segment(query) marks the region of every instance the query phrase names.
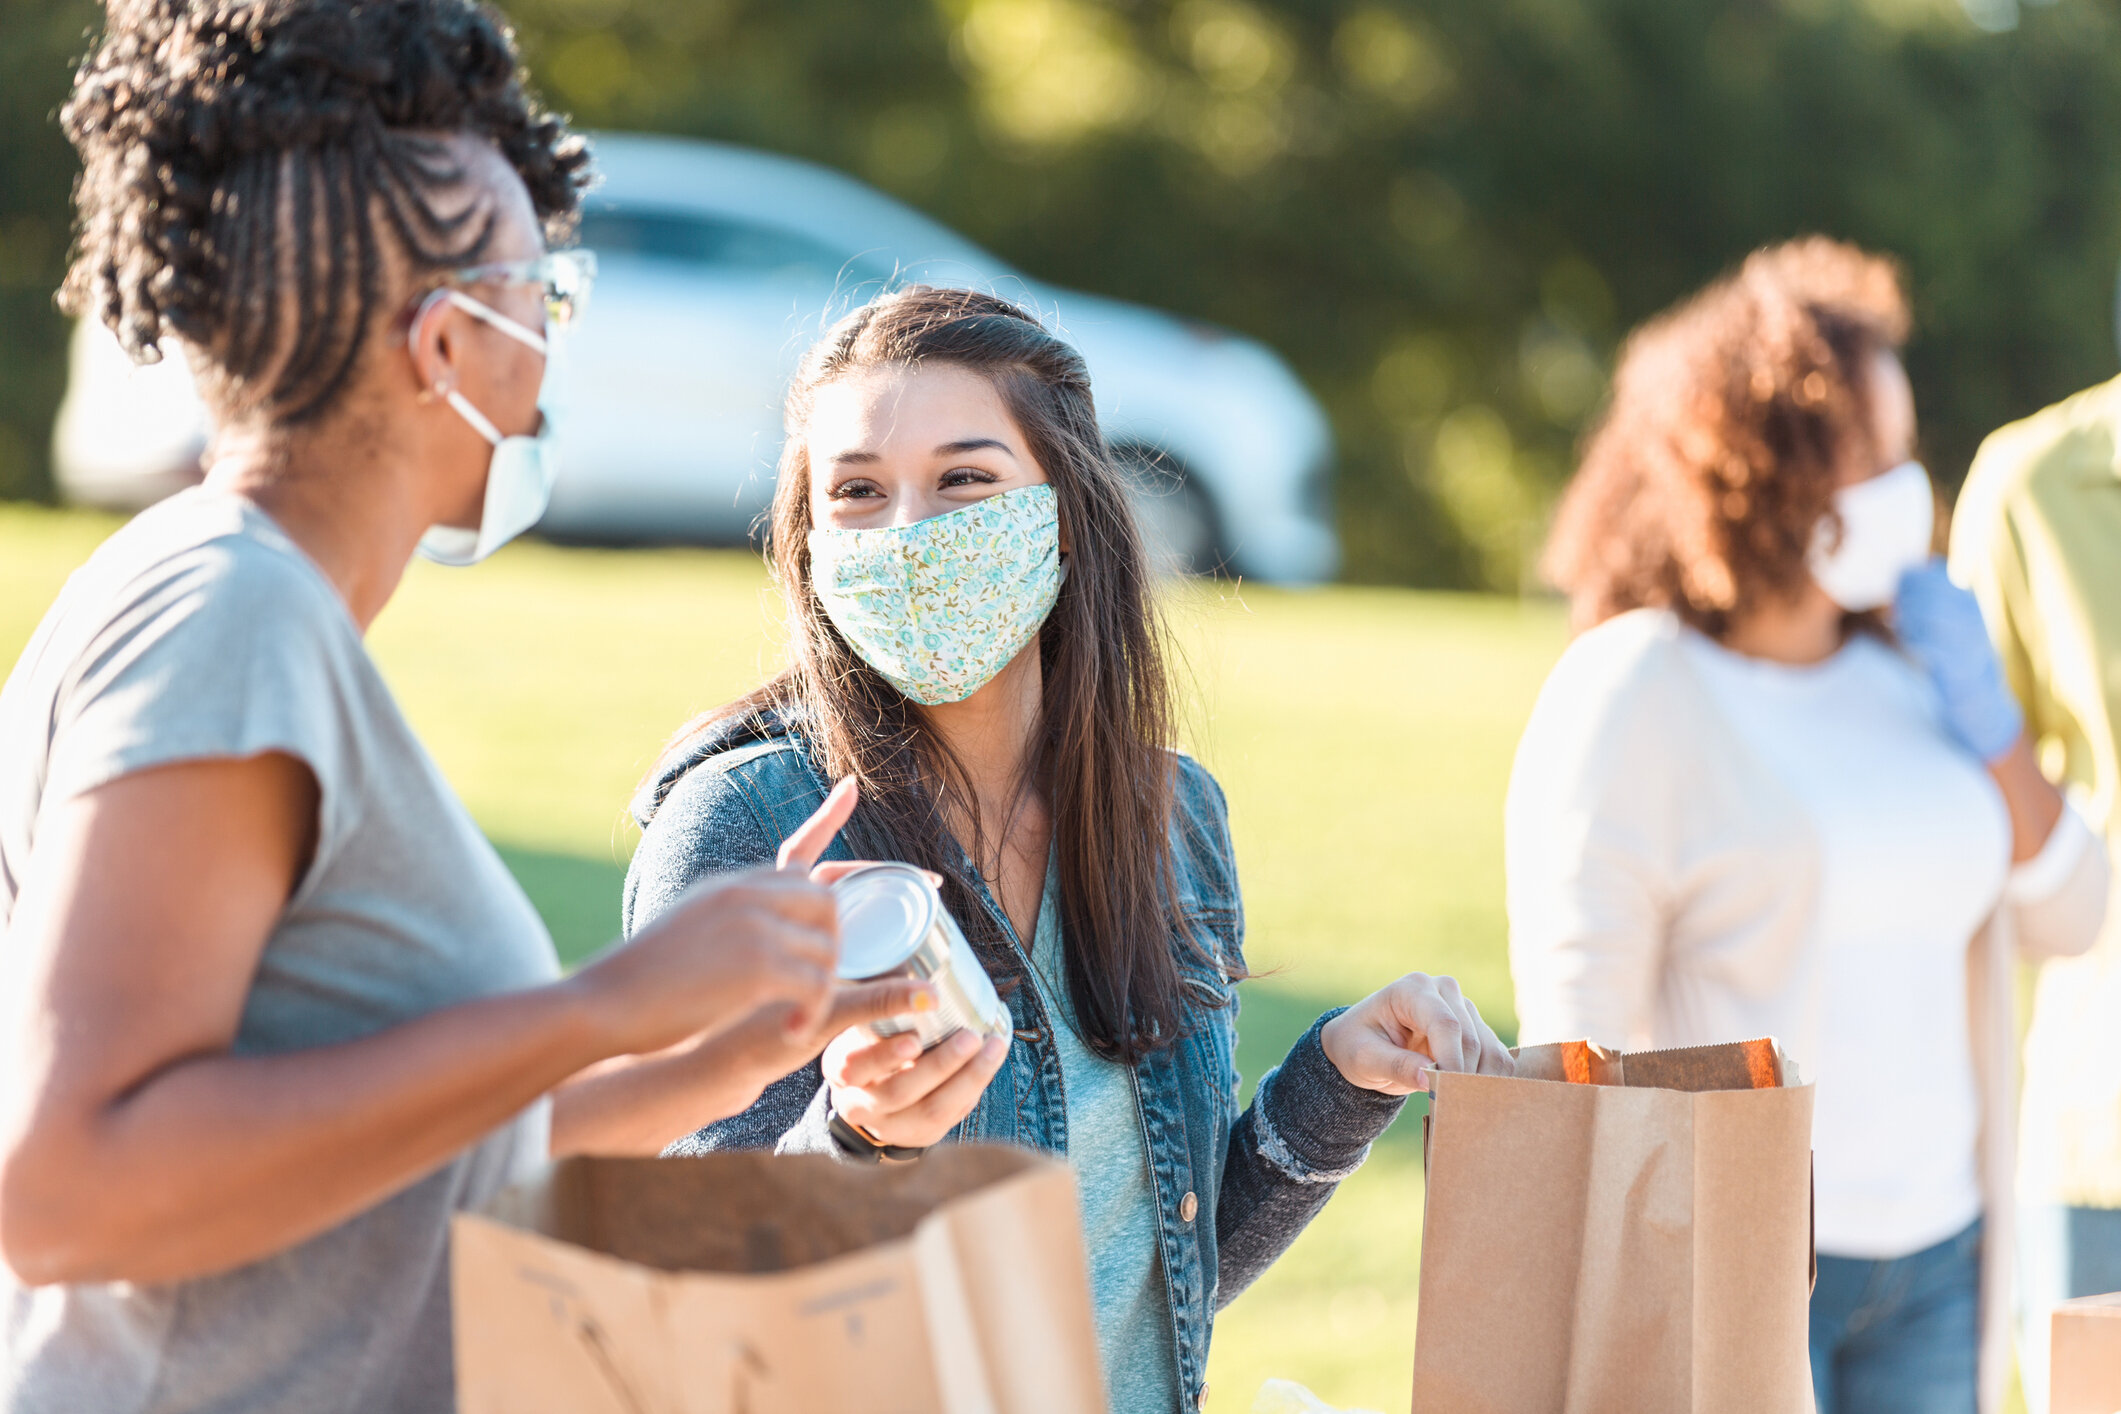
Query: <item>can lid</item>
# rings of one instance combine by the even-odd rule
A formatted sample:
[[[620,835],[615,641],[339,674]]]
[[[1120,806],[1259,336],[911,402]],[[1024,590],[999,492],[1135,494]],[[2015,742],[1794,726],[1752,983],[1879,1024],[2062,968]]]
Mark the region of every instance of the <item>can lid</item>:
[[[885,864],[853,873],[835,883],[841,946],[838,975],[845,980],[862,980],[886,974],[904,963],[922,943],[932,925],[939,900],[925,877],[911,866]]]

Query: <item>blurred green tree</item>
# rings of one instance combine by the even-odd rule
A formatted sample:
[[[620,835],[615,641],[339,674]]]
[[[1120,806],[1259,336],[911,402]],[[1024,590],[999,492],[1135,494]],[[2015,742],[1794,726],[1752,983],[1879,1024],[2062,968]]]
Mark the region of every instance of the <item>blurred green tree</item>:
[[[2095,0],[1497,0],[515,0],[530,68],[553,101],[587,126],[668,131],[756,144],[844,167],[927,210],[1042,278],[1173,309],[1257,336],[1287,355],[1329,408],[1340,440],[1339,511],[1352,579],[1518,588],[1625,330],[1766,241],[1820,229],[1903,257],[1920,321],[1911,359],[1933,469],[1953,483],[1988,429],[2114,372],[2113,289],[2121,239],[2121,9]],[[0,153],[0,251],[13,251],[10,220],[38,233],[37,258],[0,267],[0,488],[35,491],[56,377],[59,337],[42,301],[55,275],[66,166],[48,123],[83,21],[72,0],[0,0],[0,104],[22,139]]]
[[[66,327],[53,306],[52,293],[62,275],[68,240],[70,183],[77,165],[54,120],[99,9],[87,0],[0,0],[0,131],[8,135],[0,145],[0,499],[46,499],[50,493],[48,446],[52,419],[63,387]]]
[[[2121,11],[2093,0],[1707,0],[721,0],[679,7],[655,0],[522,0],[514,7],[534,66],[556,101],[592,125],[657,128],[754,143],[842,166],[930,211],[1041,277],[1178,310],[1255,335],[1284,352],[1329,406],[1340,440],[1339,511],[1352,579],[1516,588],[1528,580],[1545,519],[1626,329],[1768,241],[1820,229],[1902,256],[1920,321],[1910,357],[1934,470],[1954,485],[1987,430],[2114,372],[2113,291],[2121,238]]]

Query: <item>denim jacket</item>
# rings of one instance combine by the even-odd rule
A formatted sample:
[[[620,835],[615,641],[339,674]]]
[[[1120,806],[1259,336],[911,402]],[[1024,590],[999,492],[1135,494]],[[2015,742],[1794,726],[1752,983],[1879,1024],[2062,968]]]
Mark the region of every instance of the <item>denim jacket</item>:
[[[1233,987],[1225,975],[1215,978],[1231,1005],[1190,1009],[1184,1035],[1140,1061],[1134,1078],[1156,1200],[1180,1388],[1190,1405],[1201,1403],[1214,1313],[1245,1289],[1295,1239],[1400,1110],[1403,1100],[1350,1085],[1325,1056],[1319,1036],[1330,1011],[1307,1030],[1240,1113]],[[665,770],[634,803],[645,833],[625,881],[624,924],[628,936],[667,908],[693,881],[713,873],[772,861],[782,839],[819,806],[828,788],[795,729],[772,725],[714,735]],[[1052,1024],[1031,980],[1027,946],[982,886],[976,893],[1008,947],[983,957],[1007,998],[1016,1030],[1008,1060],[952,1139],[1017,1144],[1065,1155],[1068,1115]],[[1180,907],[1207,932],[1227,972],[1242,972],[1243,918],[1223,794],[1205,768],[1181,757],[1172,829]],[[747,1112],[703,1128],[672,1148],[681,1153],[731,1148],[837,1153],[827,1131],[827,1093],[816,1061],[770,1086]],[[837,843],[828,857],[848,857]]]

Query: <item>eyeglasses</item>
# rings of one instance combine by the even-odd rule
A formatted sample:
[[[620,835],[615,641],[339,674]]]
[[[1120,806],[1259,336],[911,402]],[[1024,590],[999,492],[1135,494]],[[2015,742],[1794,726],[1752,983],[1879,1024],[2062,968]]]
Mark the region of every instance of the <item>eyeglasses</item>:
[[[541,286],[549,329],[565,329],[585,314],[597,268],[596,257],[592,251],[575,249],[553,252],[533,260],[494,262],[453,269],[444,275],[444,284],[455,286],[483,284],[525,284]]]

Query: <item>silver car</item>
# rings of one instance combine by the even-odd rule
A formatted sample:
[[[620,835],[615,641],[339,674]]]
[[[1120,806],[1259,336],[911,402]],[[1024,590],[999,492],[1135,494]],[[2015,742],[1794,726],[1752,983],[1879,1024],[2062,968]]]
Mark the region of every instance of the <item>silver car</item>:
[[[1039,284],[920,214],[837,172],[774,154],[707,142],[611,133],[593,139],[602,180],[585,203],[581,238],[601,267],[590,313],[569,335],[553,388],[562,473],[540,532],[573,541],[735,543],[751,532],[770,498],[783,392],[800,353],[838,315],[884,287],[915,281],[989,289],[1028,306],[1080,349],[1089,364],[1106,433],[1135,475],[1138,508],[1162,559],[1174,569],[1226,569],[1263,580],[1300,583],[1331,578],[1339,559],[1326,494],[1333,444],[1322,410],[1279,358],[1258,343],[1159,311]],[[204,444],[204,417],[179,359],[136,370],[99,325],[76,329],[69,389],[54,434],[59,486],[72,500],[136,507],[183,483]]]

